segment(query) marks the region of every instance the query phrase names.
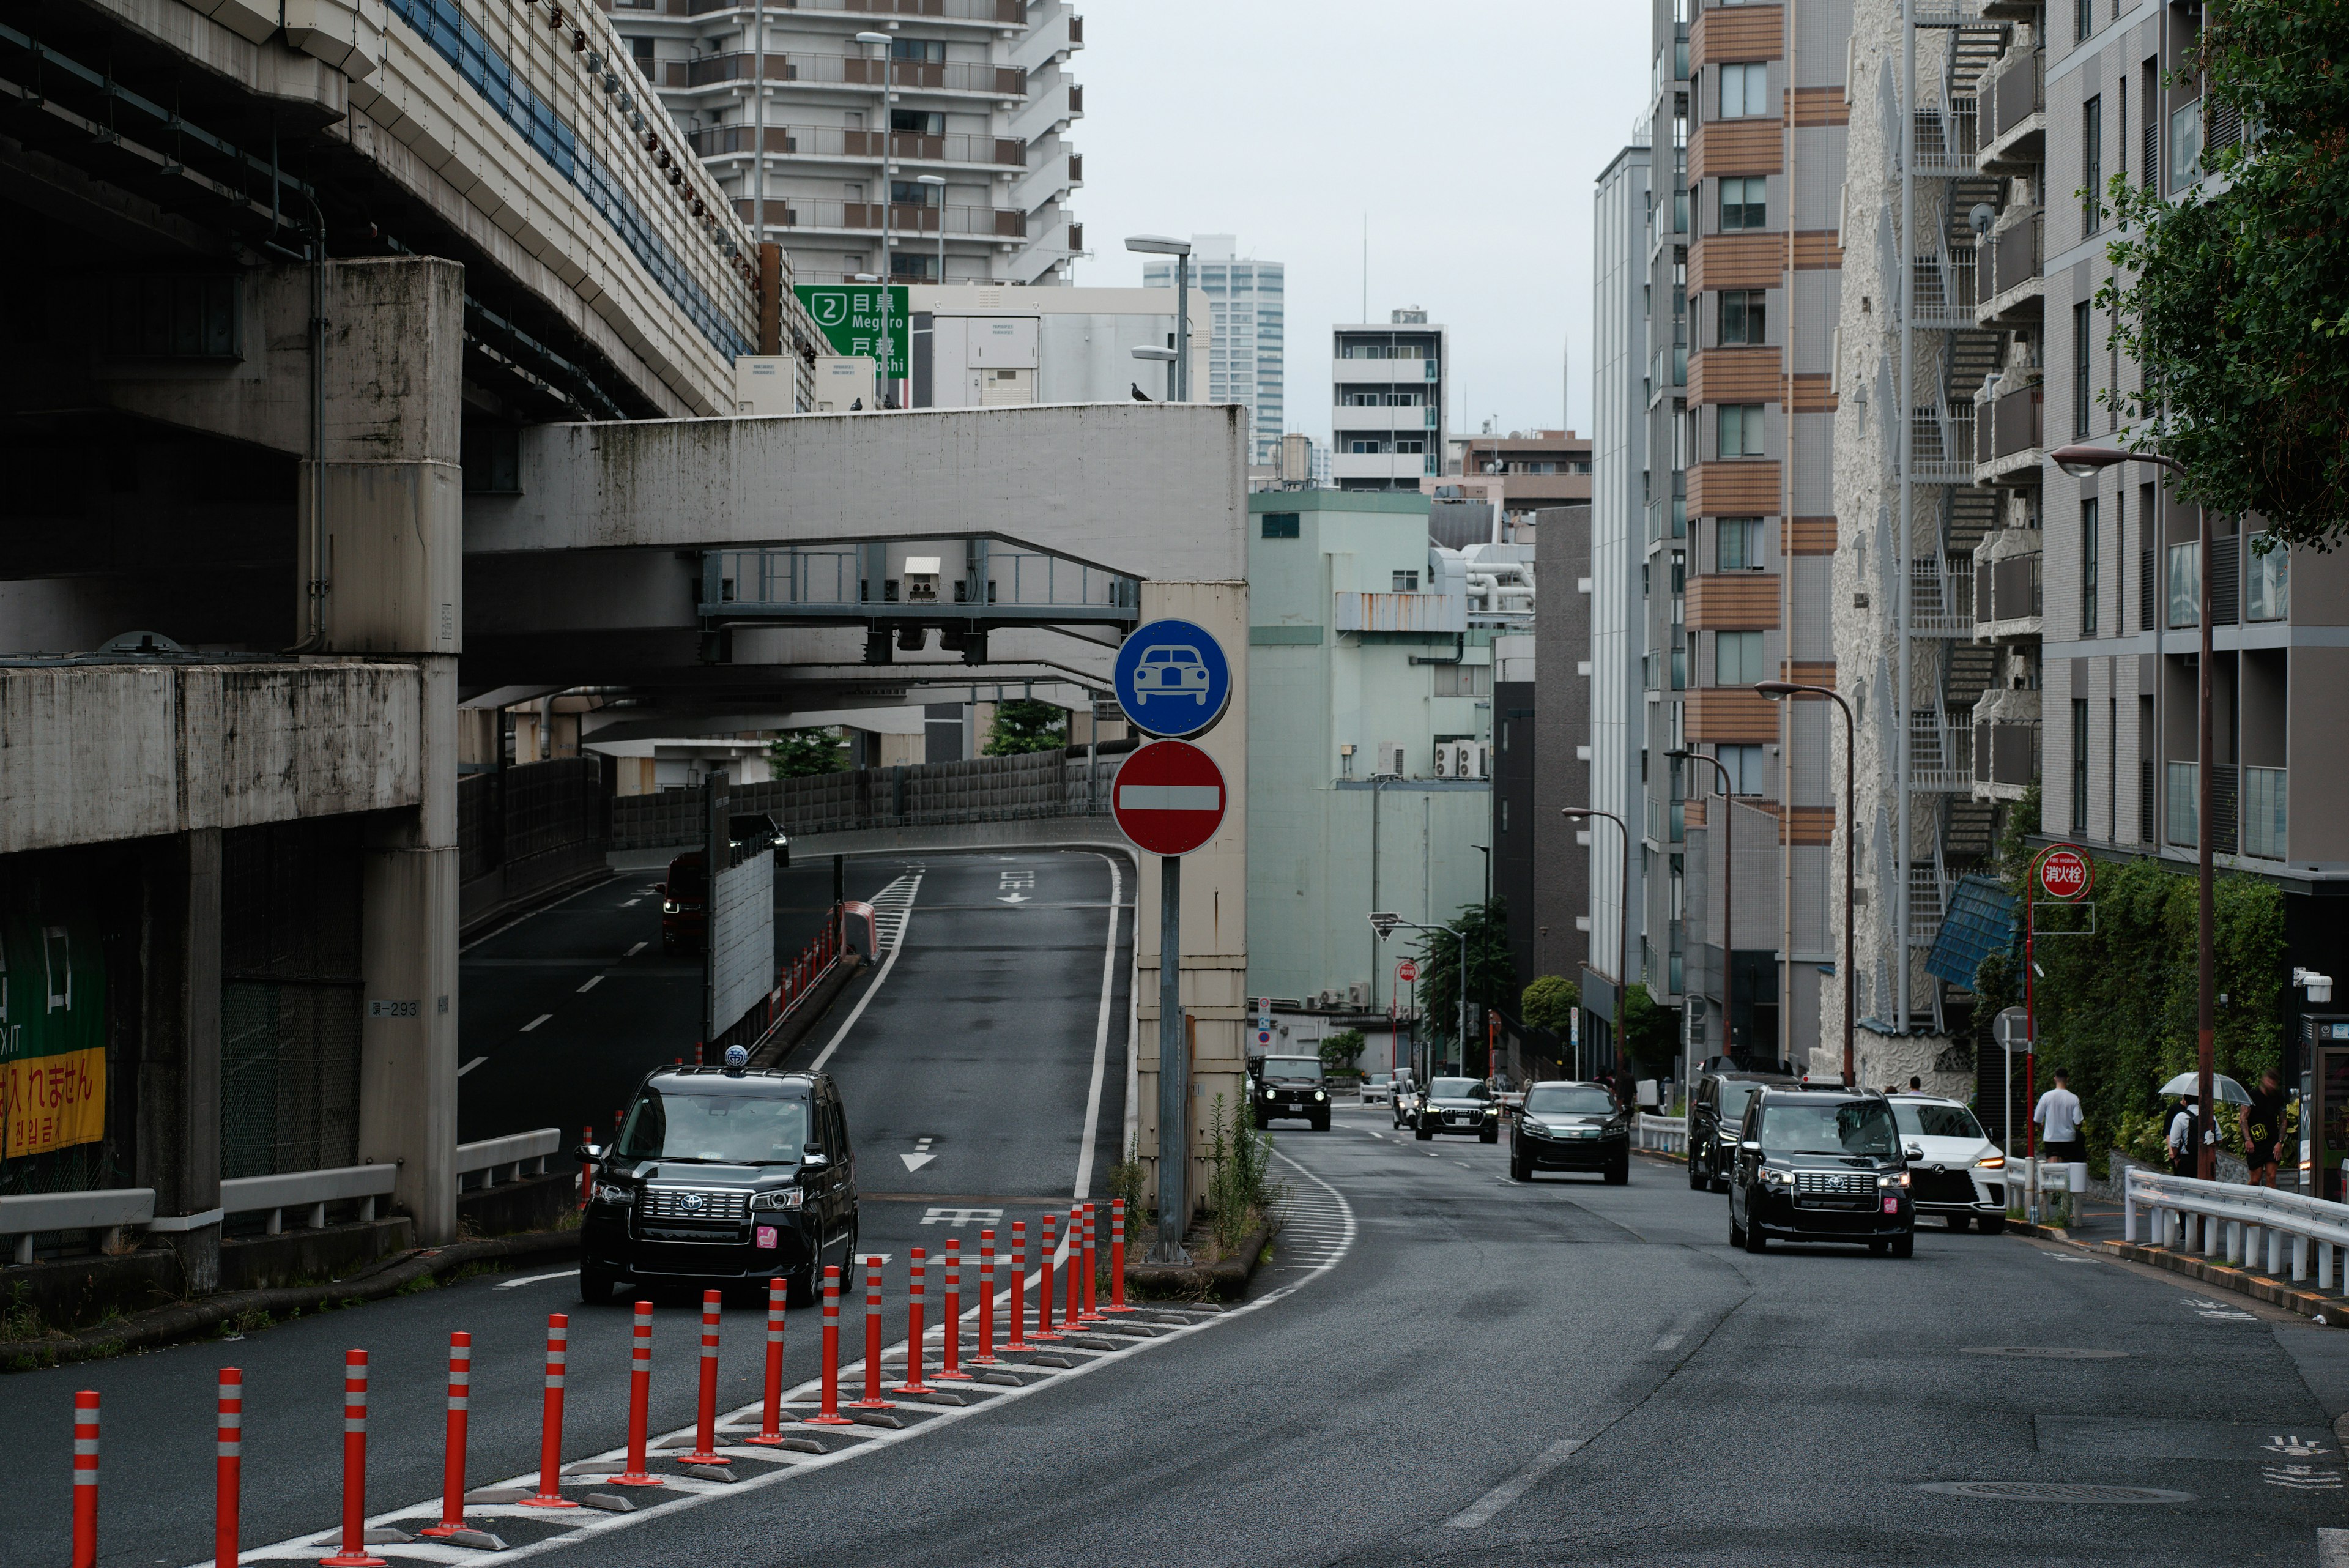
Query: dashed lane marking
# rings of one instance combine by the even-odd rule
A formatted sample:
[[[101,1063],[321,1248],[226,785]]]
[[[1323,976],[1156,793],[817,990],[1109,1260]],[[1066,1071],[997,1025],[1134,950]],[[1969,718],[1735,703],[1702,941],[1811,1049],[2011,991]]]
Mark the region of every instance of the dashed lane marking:
[[[573,1279],[576,1277],[578,1271],[575,1268],[500,1282],[492,1288],[499,1290],[510,1290],[556,1280]]]
[[[1469,1507],[1444,1521],[1449,1528],[1472,1529],[1484,1525],[1583,1445],[1583,1440],[1568,1438],[1552,1443],[1530,1462]]]
[[[589,979],[576,989],[577,992],[583,994],[594,989],[605,976],[601,972]]]
[[[520,1033],[531,1033],[545,1023],[551,1020],[552,1013],[542,1013],[528,1023],[521,1026]]]
[[[648,946],[648,940],[638,940],[626,952],[623,957],[634,957]]]
[[[458,1068],[457,1075],[460,1078],[488,1060],[487,1056],[475,1056]]]

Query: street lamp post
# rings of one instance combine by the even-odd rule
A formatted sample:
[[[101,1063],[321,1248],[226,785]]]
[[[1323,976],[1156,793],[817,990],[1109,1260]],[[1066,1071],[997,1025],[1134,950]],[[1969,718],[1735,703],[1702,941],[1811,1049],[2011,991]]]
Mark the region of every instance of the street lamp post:
[[[1615,825],[1623,839],[1618,908],[1619,945],[1618,970],[1614,979],[1613,1042],[1619,1064],[1624,1059],[1622,1016],[1624,992],[1628,983],[1628,897],[1630,846],[1628,827],[1622,817],[1613,813],[1589,807],[1571,806],[1561,809],[1561,815],[1568,819],[1585,821],[1602,816]]]
[[[1187,306],[1188,266],[1193,247],[1189,242],[1170,236],[1144,234],[1131,236],[1124,243],[1130,253],[1173,255],[1175,259],[1177,306],[1175,315],[1174,367],[1170,374],[1168,399],[1173,401],[1188,401],[1190,395]]]
[[[876,407],[886,407],[892,345],[889,331],[892,298],[889,292],[893,269],[890,233],[890,213],[893,182],[892,115],[894,64],[894,41],[890,34],[864,30],[854,36],[856,44],[880,47],[884,74],[880,131],[884,167],[880,195],[881,233],[879,265],[874,269],[881,286],[883,327],[879,340]]]
[[[2208,577],[2213,548],[2213,520],[2209,507],[2199,507],[2197,725],[2198,1019],[2198,1110],[2204,1126],[2199,1143],[2199,1175],[2205,1179],[2216,1179],[2216,1123],[2212,1112],[2215,1045],[2215,919],[2211,805],[2214,750],[2212,701],[2213,635]],[[2154,464],[2183,478],[2187,471],[2174,460],[2155,453],[2133,452],[2116,448],[2075,444],[2059,448],[2050,454],[2063,472],[2076,478],[2090,478],[2108,467],[2133,461]]]
[[[1808,695],[1831,700],[1842,712],[1847,731],[1846,801],[1842,818],[1846,843],[1842,971],[1844,1000],[1844,1057],[1842,1077],[1846,1088],[1855,1085],[1854,1043],[1856,1024],[1853,916],[1854,911],[1856,820],[1855,815],[1856,731],[1851,707],[1835,691],[1827,687],[1785,681],[1757,682],[1754,689],[1775,701]],[[1792,1017],[1792,995],[1781,999],[1782,1017]],[[1908,998],[1902,997],[1899,1002],[1905,1020]],[[1907,932],[1900,932],[1898,940],[1907,941]]]
[[[1376,936],[1382,941],[1398,927],[1427,932],[1442,932],[1458,937],[1460,978],[1459,1023],[1462,1066],[1464,1072],[1467,1040],[1467,931],[1464,927],[1455,933],[1449,928],[1411,921],[1391,912],[1372,911],[1369,917]],[[1413,1062],[1414,1072],[1420,1070],[1420,1064]],[[1431,1070],[1424,1076],[1433,1076]]]
[[[1732,790],[1728,772],[1716,756],[1690,750],[1675,750],[1665,754],[1673,761],[1701,761],[1713,767],[1724,807],[1722,822],[1723,867],[1722,891],[1724,970],[1723,979],[1724,1015],[1723,1054],[1733,1054],[1729,1048],[1733,1044],[1734,948],[1733,882],[1733,845],[1731,840]],[[1693,1085],[1694,1076],[1692,1061],[1683,1061],[1683,1085]]]
[[[1486,846],[1470,845],[1471,848],[1484,856],[1484,896],[1482,913],[1488,933],[1490,929],[1490,907],[1492,900],[1492,848]],[[1493,1066],[1489,1053],[1490,1030],[1489,1002],[1479,1001],[1479,1023],[1488,1044],[1487,1076],[1493,1072]],[[1464,1039],[1463,1065],[1464,1070],[1466,1060],[1465,1042]]]
[[[927,173],[916,176],[916,183],[935,190],[937,200],[937,284],[943,286],[945,282],[946,243],[945,191],[947,181],[941,176]]]

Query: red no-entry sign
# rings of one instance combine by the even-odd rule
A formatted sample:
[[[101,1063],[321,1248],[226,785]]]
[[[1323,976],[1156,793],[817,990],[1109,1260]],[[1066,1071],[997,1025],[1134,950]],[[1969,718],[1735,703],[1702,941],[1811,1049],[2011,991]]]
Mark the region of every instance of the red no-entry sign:
[[[2078,899],[2088,891],[2092,882],[2092,869],[2085,857],[2070,848],[2057,848],[2048,853],[2041,862],[2039,876],[2042,888],[2051,898],[2067,901]]]
[[[1204,846],[1222,826],[1226,804],[1225,782],[1218,766],[1204,751],[1189,742],[1171,740],[1154,742],[1130,753],[1115,776],[1112,810],[1118,826],[1139,849],[1162,856],[1184,856]]]
[[[1396,977],[1399,982],[1407,984],[1415,983],[1417,977],[1417,970],[1414,961],[1407,959],[1400,961],[1396,967]]]

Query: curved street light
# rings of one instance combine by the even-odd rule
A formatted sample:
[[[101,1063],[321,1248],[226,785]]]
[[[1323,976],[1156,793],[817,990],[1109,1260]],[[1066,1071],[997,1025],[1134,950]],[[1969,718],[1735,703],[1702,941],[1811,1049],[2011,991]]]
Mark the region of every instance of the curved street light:
[[[1614,981],[1613,1044],[1620,1064],[1625,1059],[1622,1021],[1624,992],[1628,983],[1628,896],[1630,845],[1628,827],[1623,818],[1616,814],[1591,807],[1573,806],[1561,808],[1560,815],[1570,820],[1585,821],[1602,817],[1615,824],[1623,840],[1618,915],[1619,940],[1618,970]]]
[[[1856,730],[1851,707],[1832,689],[1814,684],[1774,680],[1756,683],[1753,689],[1774,701],[1810,696],[1832,701],[1842,712],[1847,732],[1846,800],[1842,821],[1846,841],[1842,971],[1844,1000],[1844,1055],[1842,1079],[1847,1089],[1855,1084],[1854,1037],[1856,1023],[1853,919],[1854,909],[1856,821],[1855,816]],[[1782,999],[1781,1015],[1791,1021],[1794,999],[1789,994]],[[1792,848],[1791,821],[1781,839],[1790,852]],[[1904,1028],[1906,1023],[1908,997],[1899,998]],[[1906,931],[1899,933],[1899,940],[1907,941]],[[1791,800],[1785,808],[1792,811]]]
[[[2205,1127],[2199,1142],[2199,1174],[2204,1180],[2216,1178],[2216,1123],[2212,1109],[2215,1046],[2215,931],[2213,836],[2210,808],[2214,751],[2212,703],[2213,629],[2208,604],[2209,586],[2204,581],[2198,593],[2199,653],[2197,675],[2198,728],[2196,827],[2198,888],[2198,1107]],[[2161,455],[2103,446],[2075,444],[2056,449],[2049,455],[2064,474],[2090,479],[2106,468],[2130,462],[2148,462],[2184,478],[2189,472],[2176,461]],[[2212,517],[2208,506],[2198,506],[2199,555],[2197,576],[2207,578],[2213,546]]]
[[[1398,927],[1427,932],[1440,932],[1457,935],[1460,949],[1459,1044],[1462,1068],[1464,1073],[1467,1056],[1467,992],[1468,986],[1467,930],[1464,928],[1454,932],[1453,928],[1413,922],[1389,911],[1372,911],[1368,917],[1377,937],[1382,941]],[[1413,1070],[1417,1071],[1420,1065],[1414,1061]],[[1425,1075],[1433,1077],[1432,1071]]]
[[[1673,761],[1703,762],[1713,768],[1723,802],[1722,826],[1723,866],[1722,890],[1724,967],[1723,979],[1724,1014],[1724,1054],[1733,1055],[1734,943],[1733,888],[1733,847],[1731,838],[1732,786],[1726,768],[1716,756],[1687,749],[1669,751],[1665,756]],[[1683,1060],[1683,1083],[1693,1085],[1693,1060]]]

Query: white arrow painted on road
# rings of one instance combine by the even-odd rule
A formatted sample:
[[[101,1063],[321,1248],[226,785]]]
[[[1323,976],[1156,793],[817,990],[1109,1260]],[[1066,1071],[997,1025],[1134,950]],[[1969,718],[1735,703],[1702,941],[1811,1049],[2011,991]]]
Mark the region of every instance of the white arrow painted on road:
[[[904,1154],[899,1157],[909,1172],[916,1170],[934,1160],[936,1157],[931,1154],[923,1153],[919,1154]]]
[[[1025,895],[1016,892],[1001,898],[999,901],[1004,902],[1008,904],[1017,905],[1029,901]]]

